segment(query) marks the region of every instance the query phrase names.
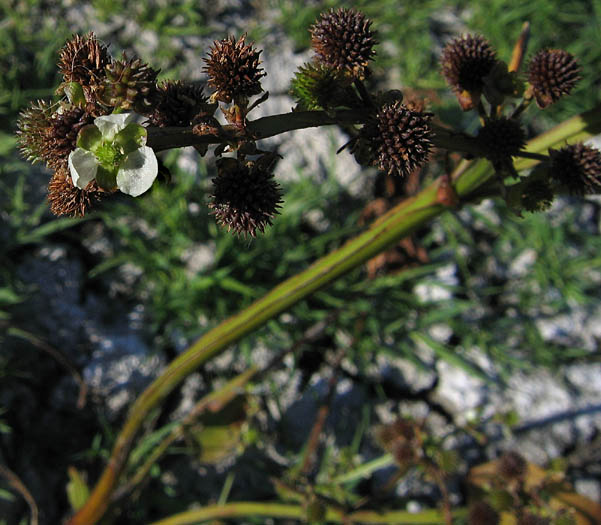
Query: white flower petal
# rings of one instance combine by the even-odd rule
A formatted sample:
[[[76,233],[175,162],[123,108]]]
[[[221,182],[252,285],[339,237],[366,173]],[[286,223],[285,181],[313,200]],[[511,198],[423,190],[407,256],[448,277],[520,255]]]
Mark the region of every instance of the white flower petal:
[[[134,121],[136,117],[136,113],[120,113],[97,117],[94,121],[94,123],[100,131],[103,139],[111,141],[117,133],[126,127],[127,123]]]
[[[153,149],[149,147],[144,146],[128,154],[119,169],[116,179],[118,188],[123,192],[132,196],[137,197],[149,189],[152,185],[158,173],[158,163]]]
[[[98,162],[95,156],[92,152],[79,148],[77,148],[69,154],[68,160],[68,164],[73,184],[80,189],[84,189],[96,176],[98,166]]]

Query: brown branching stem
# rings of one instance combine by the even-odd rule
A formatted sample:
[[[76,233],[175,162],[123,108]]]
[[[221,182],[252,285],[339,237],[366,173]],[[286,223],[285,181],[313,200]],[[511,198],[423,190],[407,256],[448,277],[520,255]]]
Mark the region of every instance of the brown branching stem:
[[[328,383],[328,391],[327,395],[319,407],[316,417],[307,442],[301,467],[301,473],[306,476],[309,475],[314,465],[317,455],[317,451],[323,429],[330,411],[330,407],[335,395],[338,382],[338,367],[344,355],[344,352],[339,352],[336,360],[336,364]]]
[[[259,140],[296,130],[329,125],[347,125],[364,123],[370,114],[366,111],[350,110],[339,110],[334,112],[314,111],[293,112],[264,117],[248,122],[244,130],[234,125],[226,125],[222,127],[222,133],[218,135],[211,134],[199,135],[193,133],[192,128],[173,127],[159,128],[152,127],[148,129],[147,145],[157,152],[170,149],[207,144],[220,144],[224,142],[241,142],[249,140]],[[436,147],[467,153],[477,156],[482,154],[473,137],[433,125],[434,136],[432,140]]]
[[[30,525],[38,525],[39,521],[39,509],[33,497],[30,492],[18,476],[8,468],[0,464],[0,477],[3,477],[16,492],[20,493],[27,503],[30,509],[31,515]]]

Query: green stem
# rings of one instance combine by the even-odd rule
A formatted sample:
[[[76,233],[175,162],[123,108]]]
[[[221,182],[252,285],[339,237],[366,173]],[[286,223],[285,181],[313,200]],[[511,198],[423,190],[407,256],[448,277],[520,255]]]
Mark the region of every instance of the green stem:
[[[235,141],[249,139],[258,140],[267,138],[291,131],[328,125],[346,125],[364,123],[370,114],[365,111],[353,110],[339,110],[334,112],[312,111],[293,112],[263,117],[247,123],[245,136],[237,126],[227,125],[222,126],[220,135],[198,135],[193,132],[191,127],[172,127],[160,128],[152,127],[148,128],[147,145],[157,152],[170,149],[206,144],[219,144],[225,141]],[[474,139],[462,133],[457,133],[438,126],[432,126],[434,133],[433,142],[437,147],[478,155],[482,152],[477,146]]]
[[[246,131],[251,138],[258,140],[267,138],[291,131],[313,127],[338,124],[351,124],[364,122],[368,115],[365,111],[351,110],[339,110],[331,113],[322,111],[300,111],[263,117],[249,122],[246,127]],[[223,135],[198,135],[194,134],[191,127],[174,127],[158,128],[152,127],[148,128],[147,145],[157,152],[163,150],[205,144],[218,144],[224,142],[224,139],[239,140],[246,138],[236,126],[226,125],[221,127]]]
[[[114,502],[128,493],[145,479],[153,466],[162,456],[173,443],[184,437],[186,427],[190,425],[208,409],[213,412],[217,412],[243,390],[245,386],[254,378],[259,371],[258,367],[253,366],[233,378],[220,388],[208,394],[198,401],[192,409],[186,416],[153,450],[128,482],[117,489],[112,498]]]
[[[261,503],[251,502],[235,502],[223,505],[213,505],[190,511],[180,513],[153,523],[150,525],[192,525],[215,519],[221,519],[247,517],[264,517],[306,520],[306,510],[300,505],[265,502]],[[443,514],[436,510],[429,510],[417,513],[412,513],[405,511],[382,511],[364,510],[347,513],[327,506],[324,522],[349,524],[353,523],[362,524],[376,524],[435,525],[444,525],[445,521]],[[454,512],[455,517],[465,516],[467,512],[463,509],[459,509]]]
[[[368,477],[375,471],[388,466],[396,464],[392,454],[387,453],[375,459],[363,464],[352,470],[333,479],[333,483],[346,483]]]
[[[319,260],[304,271],[286,280],[264,296],[239,313],[226,320],[205,334],[184,353],[174,360],[167,368],[138,398],[131,408],[127,420],[116,441],[109,462],[86,504],[69,520],[68,525],[93,525],[102,517],[109,503],[111,495],[123,470],[133,440],[151,410],[155,407],[192,372],[209,359],[301,300],[358,266],[443,212],[447,208],[437,203],[438,182],[434,182],[415,196],[401,203],[371,225],[367,230],[338,249]],[[595,134],[601,127],[601,105],[593,110],[565,122],[529,143],[525,150],[537,153],[563,142],[578,134]],[[457,195],[465,199],[473,191],[488,181],[495,174],[488,162],[480,160],[475,162],[459,176],[455,184]],[[516,159],[516,169],[523,169],[535,165],[537,159]]]

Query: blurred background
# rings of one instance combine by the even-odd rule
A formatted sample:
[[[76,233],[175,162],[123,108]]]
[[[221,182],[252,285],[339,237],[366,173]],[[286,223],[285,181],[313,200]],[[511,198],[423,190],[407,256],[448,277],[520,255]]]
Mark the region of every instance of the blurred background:
[[[289,111],[295,103],[287,92],[295,69],[312,58],[308,28],[322,10],[340,5],[359,7],[372,21],[380,42],[369,85],[375,89],[398,89],[424,104],[441,122],[473,133],[479,125],[473,115],[462,113],[440,74],[439,55],[447,40],[464,32],[480,32],[507,61],[524,20],[532,24],[528,57],[543,47],[566,49],[580,60],[583,77],[572,95],[543,112],[530,108],[523,120],[529,137],[601,102],[601,0],[492,0],[488,3],[441,0],[322,2],[282,0],[149,1],[103,0],[89,1],[0,0],[0,463],[19,477],[41,510],[41,523],[57,523],[71,511],[66,490],[70,465],[96,482],[132,400],[163,368],[201,334],[341,244],[396,201],[442,173],[446,162],[442,152],[422,173],[401,184],[359,167],[347,152],[335,153],[349,138],[334,127],[290,133],[259,145],[282,154],[275,176],[284,188],[284,205],[272,228],[256,239],[237,238],[218,228],[206,209],[212,179],[216,174],[211,152],[203,159],[191,148],[162,154],[174,180],[156,185],[142,198],[110,200],[82,219],[52,217],[45,199],[50,173],[43,167],[29,165],[17,152],[15,135],[17,115],[35,99],[51,99],[60,81],[56,65],[59,50],[72,34],[93,31],[115,56],[136,54],[160,72],[160,78],[204,82],[203,59],[215,39],[246,34],[263,53],[264,88],[271,96],[250,117]],[[225,483],[230,500],[275,498],[271,477],[280,477],[297,463],[319,407],[327,402],[329,410],[320,457],[312,475],[334,475],[385,453],[373,442],[373,426],[404,416],[426,421],[426,429],[461,454],[452,495],[454,504],[466,503],[461,480],[468,467],[512,448],[541,465],[560,462],[579,492],[601,500],[601,315],[600,198],[559,198],[548,213],[516,216],[497,200],[449,213],[378,258],[292,308],[189,378],[154,417],[159,430],[184,413],[198,397],[254,364],[263,365],[280,351],[295,350],[249,390],[241,413],[216,423],[231,439],[202,444],[192,438],[176,446],[152,471],[144,489],[119,503],[113,523],[145,523],[197,504],[218,500]],[[440,496],[434,483],[410,474],[383,498],[394,508],[434,507]],[[0,524],[28,523],[29,507],[7,478],[0,480]],[[385,468],[353,488],[361,494],[374,494],[388,477]]]

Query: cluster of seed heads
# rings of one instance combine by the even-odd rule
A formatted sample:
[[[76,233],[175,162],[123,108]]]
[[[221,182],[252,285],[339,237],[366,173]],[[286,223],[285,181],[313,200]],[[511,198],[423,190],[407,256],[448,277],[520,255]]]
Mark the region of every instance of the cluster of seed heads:
[[[211,95],[206,95],[202,86],[175,81],[157,82],[158,72],[138,58],[112,59],[107,47],[91,33],[83,36],[75,35],[62,48],[57,65],[64,79],[56,92],[64,97],[54,105],[39,101],[21,114],[18,133],[21,150],[30,161],[43,161],[54,173],[48,188],[50,207],[55,214],[83,215],[98,198],[108,193],[93,183],[83,190],[72,185],[66,159],[76,146],[79,131],[100,116],[115,112],[134,111],[145,116],[148,127],[191,127],[196,135],[210,134],[225,139],[214,151],[218,157],[229,151],[237,156],[220,159],[209,206],[220,224],[239,235],[254,235],[271,224],[282,202],[280,189],[273,177],[274,155],[258,151],[253,135],[246,131],[248,112],[267,97],[266,93],[251,104],[250,98],[263,94],[261,79],[267,74],[260,66],[261,51],[246,41],[246,35],[215,41],[204,61]],[[366,15],[353,9],[339,8],[324,12],[310,28],[314,60],[300,67],[292,81],[292,94],[298,101],[297,111],[326,111],[329,115],[338,110],[350,110],[364,116],[351,130],[350,150],[361,163],[371,165],[391,175],[405,177],[427,164],[437,144],[432,113],[424,111],[425,102],[404,103],[400,91],[371,94],[364,83],[370,78],[370,65],[375,56],[376,36]],[[512,158],[523,153],[527,137],[519,119],[530,99],[543,109],[571,92],[581,75],[576,59],[563,50],[541,50],[527,63],[527,88],[522,90],[518,71],[510,71],[484,36],[467,34],[451,40],[441,52],[442,73],[464,110],[477,110],[483,125],[474,137],[465,136],[472,145],[467,153],[489,159],[501,177],[514,171]],[[548,182],[540,185],[540,177],[529,180],[516,191],[524,208],[533,211],[547,208],[557,187],[579,195],[601,191],[601,159],[598,151],[587,146],[575,145],[549,151]],[[213,114],[219,106],[228,123],[237,130],[236,138],[222,133],[222,126]],[[502,112],[507,98],[522,97],[522,104],[509,115]],[[245,159],[248,154],[262,156],[252,161]]]
[[[526,134],[518,119],[532,98],[540,108],[544,109],[572,91],[580,77],[580,68],[575,58],[565,50],[547,49],[538,51],[527,64],[525,75],[521,81],[518,71],[509,71],[489,42],[480,35],[464,35],[450,41],[443,50],[441,60],[443,76],[454,92],[464,110],[477,108],[483,124],[476,136],[477,152],[491,161],[502,179],[504,173],[514,173],[512,158],[521,154],[526,144]],[[546,164],[548,175],[544,180],[539,174],[524,182],[519,188],[522,208],[528,211],[540,211],[549,207],[556,189],[560,188],[576,194],[598,193],[601,189],[601,155],[596,149],[579,144],[564,147],[559,151],[551,150]],[[512,114],[504,115],[498,111],[507,97],[523,97],[520,109]],[[490,111],[486,112],[483,97],[488,101]],[[526,90],[516,87],[526,81]]]

